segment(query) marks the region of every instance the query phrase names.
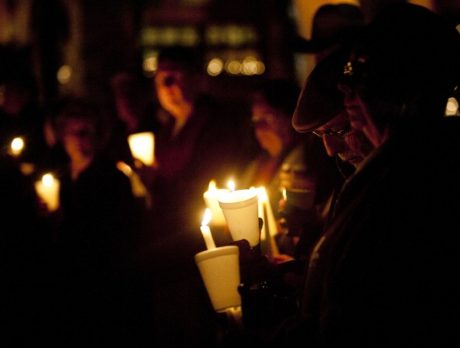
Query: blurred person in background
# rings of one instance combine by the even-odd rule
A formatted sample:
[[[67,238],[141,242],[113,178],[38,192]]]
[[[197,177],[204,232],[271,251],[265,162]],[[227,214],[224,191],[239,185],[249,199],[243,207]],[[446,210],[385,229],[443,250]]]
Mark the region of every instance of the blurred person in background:
[[[131,316],[137,307],[132,301],[137,290],[135,281],[136,269],[133,252],[139,232],[141,217],[134,200],[129,179],[117,168],[115,162],[105,155],[104,117],[95,104],[79,99],[65,99],[59,107],[56,122],[57,139],[68,157],[68,164],[59,172],[60,188],[60,203],[56,246],[57,286],[57,326],[59,339],[71,345],[84,344],[95,342],[114,343],[127,338],[131,328]]]

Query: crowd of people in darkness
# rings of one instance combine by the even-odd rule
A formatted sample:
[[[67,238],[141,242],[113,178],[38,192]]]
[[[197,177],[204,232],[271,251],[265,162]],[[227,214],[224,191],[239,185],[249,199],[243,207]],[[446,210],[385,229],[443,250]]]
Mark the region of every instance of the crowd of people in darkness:
[[[3,222],[0,234],[1,273],[4,292],[0,305],[10,347],[55,344],[64,347],[228,347],[239,346],[292,347],[342,347],[457,346],[460,306],[458,233],[460,229],[460,119],[446,116],[446,103],[460,85],[460,35],[452,24],[430,9],[400,1],[379,1],[372,7],[331,3],[319,7],[313,19],[312,40],[296,39],[292,50],[315,56],[315,66],[301,87],[292,79],[263,77],[237,106],[206,90],[200,55],[194,48],[168,47],[159,52],[155,74],[150,79],[131,67],[118,70],[109,81],[112,105],[108,108],[89,97],[65,95],[44,106],[38,98],[36,79],[24,53],[14,48],[0,50],[0,211]],[[232,177],[240,188],[265,186],[275,218],[274,252],[265,245],[250,246],[247,240],[232,240],[226,227],[218,229],[217,246],[235,245],[239,249],[241,316],[215,313],[193,256],[207,248],[198,227],[205,208],[203,194],[212,180],[222,187]],[[154,134],[154,163],[144,163],[132,154],[127,136],[142,132]],[[37,188],[45,173],[53,173],[58,205],[53,207]],[[270,222],[259,218],[260,230]]]

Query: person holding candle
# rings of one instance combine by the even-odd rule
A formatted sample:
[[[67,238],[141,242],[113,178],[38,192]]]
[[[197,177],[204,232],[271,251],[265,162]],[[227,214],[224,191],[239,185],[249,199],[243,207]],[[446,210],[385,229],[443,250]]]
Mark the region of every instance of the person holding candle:
[[[122,316],[127,314],[129,297],[125,287],[127,282],[131,280],[135,267],[133,255],[136,238],[139,232],[142,217],[134,199],[129,179],[117,168],[114,162],[104,156],[104,129],[102,115],[95,104],[79,99],[64,100],[59,110],[56,121],[58,139],[68,157],[68,165],[61,169],[59,177],[61,183],[60,194],[59,224],[56,243],[58,268],[57,273],[58,309],[58,335],[73,342],[88,343],[95,330],[104,340],[125,339],[112,333],[122,322]],[[113,307],[118,302],[120,307]],[[137,285],[133,282],[133,289]]]
[[[325,203],[332,188],[335,172],[333,164],[327,157],[318,139],[312,136],[300,137],[291,126],[291,115],[295,108],[300,90],[295,83],[287,80],[276,79],[263,82],[254,92],[252,103],[252,117],[255,134],[261,148],[261,152],[244,171],[239,179],[239,184],[244,187],[257,186],[262,186],[266,187],[271,206],[275,214],[275,218],[279,220],[278,209],[278,203],[282,198],[282,189],[286,187],[286,177],[287,173],[298,178],[297,183],[302,182],[302,187],[296,186],[296,189],[308,190],[312,195],[316,196],[314,209],[307,207],[311,213],[310,217],[311,227],[320,222],[321,208]],[[283,237],[280,233],[279,238],[282,253],[294,256],[294,248],[291,237]],[[290,184],[289,189],[293,188]]]
[[[458,320],[451,314],[458,312],[460,306],[457,296],[459,289],[456,279],[458,259],[458,181],[459,121],[443,117],[447,99],[459,82],[460,39],[458,33],[444,19],[425,8],[416,5],[400,4],[387,7],[380,12],[357,43],[345,64],[339,87],[344,94],[345,104],[353,128],[363,133],[372,145],[372,150],[364,162],[342,189],[336,207],[336,214],[317,245],[311,259],[301,305],[301,321],[290,335],[290,341],[314,347],[421,345],[459,345]],[[423,69],[428,61],[430,69]]]
[[[37,163],[46,147],[43,131],[44,114],[41,106],[38,101],[38,95],[35,76],[30,68],[31,64],[31,58],[29,50],[8,45],[0,47],[0,87],[1,91],[0,114],[0,140],[1,156],[7,155],[7,151],[21,162],[33,163]],[[9,151],[11,149],[10,145],[14,138],[20,138],[24,144],[21,152]]]
[[[156,98],[160,106],[157,117],[166,120],[155,135],[156,160],[157,162],[149,187],[153,202],[153,208],[149,220],[149,225],[144,234],[145,240],[144,247],[145,263],[154,276],[155,284],[153,292],[158,331],[158,340],[160,344],[177,346],[192,345],[200,346],[205,342],[212,342],[214,333],[215,318],[193,258],[195,254],[206,248],[200,229],[201,212],[204,208],[203,192],[207,190],[210,180],[215,179],[219,182],[227,178],[239,164],[240,155],[245,149],[238,143],[242,139],[237,117],[218,100],[207,93],[202,88],[203,77],[200,72],[197,53],[193,48],[173,47],[161,50],[158,57],[158,68],[153,78]]]

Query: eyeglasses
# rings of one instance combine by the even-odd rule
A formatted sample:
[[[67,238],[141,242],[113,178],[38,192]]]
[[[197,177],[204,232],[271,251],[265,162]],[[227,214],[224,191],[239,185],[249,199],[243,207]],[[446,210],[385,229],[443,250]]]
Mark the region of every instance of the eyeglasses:
[[[322,138],[325,136],[333,136],[342,138],[346,136],[350,131],[350,129],[348,126],[347,128],[336,130],[329,129],[321,130],[316,130],[312,132],[312,133],[318,137]]]

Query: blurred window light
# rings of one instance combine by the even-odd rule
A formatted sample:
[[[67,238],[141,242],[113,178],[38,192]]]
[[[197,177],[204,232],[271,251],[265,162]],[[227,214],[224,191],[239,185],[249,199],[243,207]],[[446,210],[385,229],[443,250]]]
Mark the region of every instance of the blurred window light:
[[[72,68],[68,65],[64,65],[60,67],[57,73],[57,79],[59,83],[63,85],[68,83],[70,81],[72,74]]]
[[[222,73],[224,64],[222,60],[219,58],[214,58],[210,60],[207,66],[207,73],[211,76],[217,76]]]
[[[253,28],[249,27],[248,26],[245,30],[245,34],[246,42],[249,43],[256,43],[258,40],[258,36],[256,32]]]
[[[233,25],[229,25],[231,26],[228,26],[226,31],[227,41],[228,44],[233,46],[237,46],[243,44],[245,41],[244,28],[237,26]]]
[[[446,116],[454,116],[458,115],[459,108],[459,104],[456,98],[452,97],[450,97],[447,102],[445,113]]]
[[[159,28],[153,27],[146,27],[142,29],[141,36],[141,41],[143,45],[156,45],[160,42],[161,34]]]
[[[182,30],[181,37],[181,41],[183,45],[188,46],[194,46],[198,44],[199,40],[199,36],[195,28],[191,27],[184,27]]]
[[[214,45],[219,44],[221,40],[221,34],[220,29],[218,26],[212,25],[214,26],[209,26],[206,30],[205,34],[206,40],[209,44]]]
[[[180,39],[180,33],[178,29],[173,27],[165,27],[161,32],[161,38],[160,40],[162,44],[167,45],[173,45],[177,43]]]

